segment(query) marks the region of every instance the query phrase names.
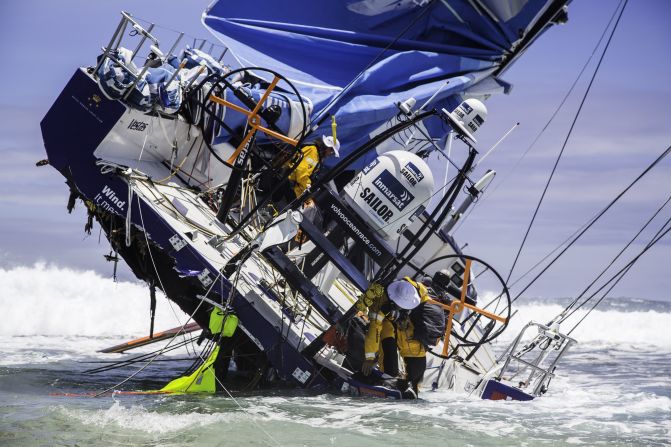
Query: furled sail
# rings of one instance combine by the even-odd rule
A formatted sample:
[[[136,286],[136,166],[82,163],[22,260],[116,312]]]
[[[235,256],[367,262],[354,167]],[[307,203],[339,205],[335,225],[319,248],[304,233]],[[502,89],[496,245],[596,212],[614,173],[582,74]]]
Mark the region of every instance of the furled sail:
[[[396,104],[414,96],[419,107],[432,97],[430,107],[454,109],[465,96],[482,97],[507,90],[509,86],[496,77],[531,42],[551,24],[565,19],[565,5],[571,0],[350,0],[330,1],[296,0],[286,2],[259,0],[252,3],[239,0],[218,0],[204,12],[203,22],[229,49],[239,64],[246,67],[268,67],[281,73],[294,83],[300,92],[311,100],[313,107],[312,124],[321,124],[319,131],[328,132],[327,114],[336,114],[338,125],[338,135],[343,144],[342,151],[346,153],[366,141],[371,133],[399,112]],[[428,129],[431,135],[444,134],[444,130]]]

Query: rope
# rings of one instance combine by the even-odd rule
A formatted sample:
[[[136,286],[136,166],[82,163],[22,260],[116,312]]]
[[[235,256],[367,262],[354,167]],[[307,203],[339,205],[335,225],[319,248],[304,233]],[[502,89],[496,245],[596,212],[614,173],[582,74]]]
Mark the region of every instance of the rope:
[[[253,418],[253,415],[247,411],[231,393],[215,374],[214,377],[216,381],[226,393],[231,400],[247,415],[248,415],[253,423],[276,445],[281,446],[281,444]],[[242,263],[240,263],[235,273],[235,278],[233,281],[228,298],[224,307],[228,309],[234,295],[234,290],[237,290],[237,284],[239,280]],[[207,360],[199,353],[199,356],[204,363]],[[280,308],[280,312],[283,316],[283,313]],[[216,281],[216,278],[213,282],[213,285]],[[219,276],[221,276],[221,272],[220,270]]]
[[[152,265],[155,273],[160,285],[161,290],[164,291],[166,290],[162,282],[155,263],[152,252],[150,244],[145,229],[141,207],[141,203],[138,195],[138,206],[140,218],[141,218],[143,233]],[[171,300],[168,299],[169,306],[175,317],[177,322],[184,327],[186,323],[182,324],[180,319],[172,304]],[[134,186],[130,177],[128,180],[128,184],[129,190]],[[191,350],[192,349],[194,353],[197,352],[192,342]],[[186,334],[183,334],[183,337],[186,341]],[[188,353],[188,346],[187,348],[186,348]]]
[[[150,118],[150,124],[149,129],[146,133],[143,142],[138,158],[136,165],[136,170],[139,166],[139,164],[142,159],[142,157],[148,138],[152,133],[153,135],[153,116],[151,120]]]
[[[125,219],[125,243],[126,247],[131,247],[131,216],[132,208],[133,190],[129,180],[128,191],[128,204],[127,213]]]
[[[249,413],[247,409],[243,406],[240,403],[231,393],[215,374],[215,380],[221,387],[232,401],[249,417],[253,424],[257,426],[275,445],[280,446],[283,445],[278,441],[254,419],[253,414]],[[201,355],[201,359],[204,363],[205,360]],[[227,441],[225,439],[222,443]]]
[[[211,236],[217,235],[213,231],[205,227],[181,214],[169,198],[170,197],[178,199],[183,199],[185,198],[175,195],[169,195],[161,191],[157,188],[150,188],[152,182],[139,179],[141,182],[149,184],[147,188],[152,194],[156,201],[160,203],[163,208],[171,213],[175,219],[198,230],[202,233]],[[168,185],[160,185],[164,187]],[[178,190],[182,188],[174,188]],[[169,208],[166,204],[170,204]],[[152,203],[152,208],[155,208]],[[201,211],[206,208],[201,208]],[[156,193],[152,192],[156,190]]]
[[[143,354],[140,354],[131,358],[119,361],[114,361],[107,365],[83,371],[84,374],[93,374],[119,368],[144,361],[160,350],[156,350],[151,352]],[[172,351],[181,347],[185,347],[197,337],[190,337],[190,338],[180,342],[163,351],[164,353]],[[173,359],[163,359],[161,360],[153,360],[156,361],[177,360]],[[99,362],[86,362],[89,363],[101,363]]]
[[[622,8],[621,8],[617,19],[612,29],[603,51],[576,113],[572,123],[550,174],[527,229],[509,272],[506,283],[509,281],[526,241],[540,208],[555,173],[560,160],[563,154],[569,139],[583,107],[606,53],[612,40],[614,33],[617,28],[625,8],[629,0],[624,0]]]
[[[181,171],[182,168],[186,161],[189,157],[195,145],[198,138],[194,138],[194,140],[189,150],[180,163],[176,166],[174,170],[173,170],[171,165],[171,173],[167,176],[159,180],[154,181],[155,183],[162,184],[169,180]],[[198,153],[202,147],[203,143],[203,138],[201,141]],[[197,157],[193,161],[193,167],[195,168]],[[192,170],[191,174],[194,172]]]
[[[94,397],[98,397],[116,389],[136,376],[153,363],[156,358],[161,355],[184,330],[185,326],[193,319],[193,317],[203,304],[204,300],[201,298],[198,304],[192,313],[191,313],[186,321],[162,349],[140,368],[128,377],[120,382],[94,395]],[[213,288],[222,272],[220,270],[215,278],[203,297],[207,297]],[[147,239],[142,213],[140,199],[138,195],[138,205],[140,217],[142,222],[143,232]],[[130,183],[128,187],[131,187]],[[152,264],[153,262],[153,256],[152,258]],[[160,283],[160,276],[159,281]]]

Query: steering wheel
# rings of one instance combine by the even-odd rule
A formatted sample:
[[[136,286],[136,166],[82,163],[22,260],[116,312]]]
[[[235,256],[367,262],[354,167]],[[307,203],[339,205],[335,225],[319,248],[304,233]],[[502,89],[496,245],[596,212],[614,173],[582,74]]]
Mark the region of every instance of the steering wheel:
[[[445,333],[443,337],[443,348],[441,352],[429,350],[432,354],[445,359],[449,358],[456,353],[458,347],[479,346],[493,340],[500,335],[506,328],[511,315],[511,301],[508,289],[502,277],[490,265],[479,259],[472,256],[455,254],[439,257],[425,264],[419,271],[424,273],[435,263],[447,264],[455,272],[451,279],[451,284],[448,290],[450,302],[446,303],[431,298],[427,301],[441,307],[447,312]],[[487,286],[495,289],[495,297],[481,308],[466,301],[470,291],[475,291],[475,285],[472,277],[474,264],[484,267],[478,277],[490,272],[492,278]],[[458,343],[453,352],[449,353],[450,337],[456,338]],[[430,270],[440,270],[434,267]]]

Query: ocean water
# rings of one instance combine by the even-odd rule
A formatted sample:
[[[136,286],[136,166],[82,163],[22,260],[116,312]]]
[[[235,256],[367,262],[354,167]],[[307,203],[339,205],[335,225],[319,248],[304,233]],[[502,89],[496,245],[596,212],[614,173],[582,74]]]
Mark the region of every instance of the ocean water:
[[[121,359],[122,355],[97,353],[101,349],[148,332],[148,291],[143,285],[112,281],[94,273],[39,265],[0,270],[0,304],[4,314],[0,328],[0,446],[192,446],[516,446],[563,445],[654,446],[671,445],[671,307],[668,303],[627,299],[610,299],[572,334],[581,342],[563,360],[547,394],[531,402],[484,401],[450,392],[424,392],[416,403],[311,394],[299,391],[234,394],[235,400],[225,396],[168,396],[122,395],[98,397],[71,397],[62,393],[94,394],[124,379],[138,368],[134,366],[97,375],[82,374],[85,369],[101,365],[92,362]],[[560,311],[566,300],[528,300],[517,306],[519,312],[505,335],[509,341],[530,318],[543,322]],[[125,385],[124,389],[156,389],[181,372],[189,362],[177,361],[157,362]],[[180,325],[187,318],[160,297],[156,323],[157,331]],[[172,360],[193,356],[192,350],[169,353]]]

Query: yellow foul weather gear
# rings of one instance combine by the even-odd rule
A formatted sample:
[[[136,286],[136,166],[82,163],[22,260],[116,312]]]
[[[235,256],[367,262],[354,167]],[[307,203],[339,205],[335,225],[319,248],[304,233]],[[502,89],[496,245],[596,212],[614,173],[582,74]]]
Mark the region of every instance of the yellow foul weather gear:
[[[308,145],[301,149],[303,156],[302,160],[293,172],[287,178],[294,183],[293,191],[298,198],[311,184],[311,176],[320,161],[318,150],[315,145]]]
[[[380,341],[390,337],[395,337],[399,351],[402,357],[424,357],[426,352],[422,343],[414,339],[414,327],[411,321],[401,327],[394,327],[393,323],[387,319],[385,314],[381,309],[389,300],[385,289],[381,284],[373,283],[359,299],[356,307],[363,312],[367,312],[370,323],[365,339],[365,360],[371,360],[375,359],[380,349]],[[409,282],[417,289],[421,302],[428,300],[428,292],[425,286],[406,277],[405,280]]]

